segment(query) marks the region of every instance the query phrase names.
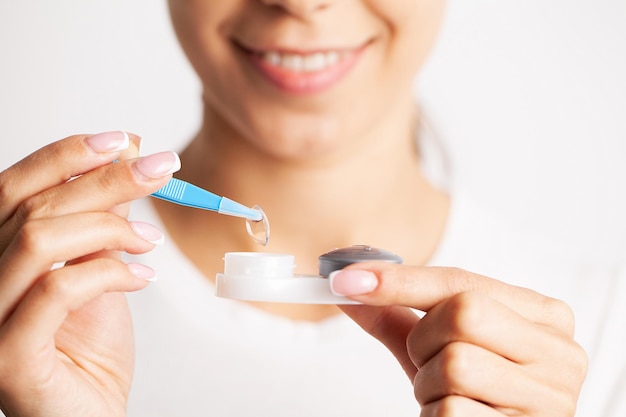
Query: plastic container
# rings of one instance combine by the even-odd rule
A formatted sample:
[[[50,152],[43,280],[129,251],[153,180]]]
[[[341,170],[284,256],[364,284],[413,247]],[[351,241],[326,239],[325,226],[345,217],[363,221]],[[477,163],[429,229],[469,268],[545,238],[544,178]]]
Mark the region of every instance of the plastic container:
[[[229,252],[224,255],[224,272],[216,275],[216,295],[220,297],[240,300],[255,301],[310,304],[359,304],[354,301],[344,297],[333,294],[327,277],[332,272],[355,262],[372,261],[383,261],[397,263],[401,263],[402,259],[393,253],[365,245],[358,245],[347,248],[337,249],[319,256],[319,269],[320,275],[298,275],[293,273],[295,266],[294,256],[289,254],[246,252]]]

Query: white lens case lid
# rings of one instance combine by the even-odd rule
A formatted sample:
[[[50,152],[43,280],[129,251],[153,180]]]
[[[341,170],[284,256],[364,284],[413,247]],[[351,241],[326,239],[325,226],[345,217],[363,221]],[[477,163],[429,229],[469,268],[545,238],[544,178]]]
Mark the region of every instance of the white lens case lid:
[[[224,272],[216,275],[216,296],[238,300],[308,304],[360,304],[356,301],[334,294],[331,290],[329,280],[326,275],[330,273],[329,266],[329,261],[339,269],[351,263],[369,260],[380,260],[399,263],[403,260],[389,252],[378,250],[365,245],[361,245],[348,248],[335,250],[320,256],[320,270],[324,270],[326,276],[314,275],[294,275],[295,264],[293,255],[274,253],[240,252],[229,252],[224,255]],[[381,253],[389,255],[385,258]]]
[[[293,255],[272,253],[240,252],[225,253],[224,262],[224,273],[217,274],[216,281],[216,295],[220,297],[240,300],[255,301],[310,304],[358,304],[344,297],[333,294],[330,289],[329,280],[320,276],[310,275],[294,275],[293,271],[295,267]]]
[[[293,272],[295,268],[294,256],[287,254],[268,253],[246,252],[230,252],[225,254],[224,259],[224,275],[229,276],[237,276],[253,278],[289,278],[293,276]]]

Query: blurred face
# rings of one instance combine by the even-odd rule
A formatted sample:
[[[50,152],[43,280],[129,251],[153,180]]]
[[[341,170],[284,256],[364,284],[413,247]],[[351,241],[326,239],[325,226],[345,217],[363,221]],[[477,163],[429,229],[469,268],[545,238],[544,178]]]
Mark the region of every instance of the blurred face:
[[[367,135],[404,107],[410,106],[413,80],[431,48],[439,28],[445,0],[170,0],[169,4],[173,23],[181,44],[203,85],[205,105],[211,117],[221,120],[235,135],[265,152],[282,157],[299,157],[327,153]]]

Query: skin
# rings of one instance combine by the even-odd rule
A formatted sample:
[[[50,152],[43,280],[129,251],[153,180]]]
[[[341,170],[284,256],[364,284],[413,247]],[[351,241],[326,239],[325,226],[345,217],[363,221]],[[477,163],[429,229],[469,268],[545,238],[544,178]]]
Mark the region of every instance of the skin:
[[[120,260],[120,252],[141,253],[151,250],[155,245],[135,233],[126,219],[129,201],[157,189],[167,181],[168,176],[157,179],[146,178],[136,168],[138,151],[138,137],[125,151],[96,153],[86,145],[86,135],[76,135],[48,145],[0,174],[0,193],[3,202],[0,214],[0,272],[0,405],[7,416],[123,415],[132,375],[133,341],[130,316],[123,292],[143,289],[149,282],[136,276]],[[61,260],[69,260],[66,267],[50,271],[53,264]],[[126,184],[121,190],[115,190],[115,183]],[[111,166],[115,159],[123,160]],[[85,190],[100,190],[88,194]],[[67,180],[82,174],[79,179]]]
[[[443,0],[341,1],[243,1],[170,0],[169,4],[178,39],[203,84],[204,116],[202,128],[181,155],[183,167],[177,176],[247,205],[259,204],[270,217],[273,233],[269,248],[261,249],[247,237],[241,220],[153,201],[173,241],[210,280],[222,267],[222,255],[229,251],[267,251],[294,253],[300,273],[314,273],[318,255],[331,249],[364,242],[402,255],[406,265],[355,264],[333,277],[333,288],[367,305],[342,307],[343,311],[388,347],[405,369],[425,416],[573,416],[586,368],[586,355],[573,339],[573,315],[563,302],[460,269],[421,267],[436,249],[446,224],[449,198],[422,175],[414,142],[414,128],[418,117],[411,86],[435,41],[444,10]],[[138,157],[136,136],[125,151],[96,152],[87,145],[90,135],[76,135],[49,145],[0,174],[0,366],[0,406],[9,416],[123,415],[132,376],[133,340],[128,310],[121,292],[140,290],[148,283],[120,261],[119,252],[144,253],[155,245],[137,232],[126,219],[128,202],[157,190],[171,177],[171,172],[146,177]],[[314,93],[293,95],[262,79],[235,44],[297,52],[367,45],[359,62],[346,77],[331,87]],[[255,307],[296,320],[318,321],[342,312],[337,307],[259,304]],[[55,261],[70,259],[66,267],[50,270]],[[409,307],[427,312],[421,320]]]
[[[182,154],[183,168],[177,176],[247,205],[259,204],[270,217],[272,236],[269,251],[294,253],[300,273],[316,273],[318,255],[330,249],[364,242],[402,254],[407,262],[419,264],[427,260],[435,249],[444,228],[448,202],[446,195],[432,186],[422,175],[414,143],[415,109],[411,86],[416,73],[425,61],[436,37],[445,4],[440,1],[351,2],[218,2],[191,0],[169,2],[173,23],[182,46],[204,86],[204,126]],[[233,43],[243,43],[255,49],[305,52],[370,44],[352,73],[328,91],[305,96],[286,93],[268,84],[255,72]],[[155,202],[176,243],[210,279],[222,268],[222,254],[228,251],[256,251],[261,249],[250,241],[238,219],[220,219],[210,213],[182,211],[176,206]],[[296,319],[317,320],[338,313],[335,307],[266,305],[258,307]],[[354,16],[347,23],[344,16]]]

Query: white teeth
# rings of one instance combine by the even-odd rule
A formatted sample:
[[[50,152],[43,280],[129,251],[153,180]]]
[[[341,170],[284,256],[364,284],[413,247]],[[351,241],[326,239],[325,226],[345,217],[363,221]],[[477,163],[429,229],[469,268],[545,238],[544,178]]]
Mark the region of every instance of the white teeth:
[[[298,55],[282,55],[280,65],[284,67],[298,72],[303,70],[303,60],[302,56]]]
[[[325,58],[325,54],[321,53],[317,53],[306,56],[303,61],[304,66],[304,70],[309,72],[316,71],[320,70],[326,67],[330,64]]]
[[[305,55],[274,52],[267,52],[262,54],[261,57],[264,61],[274,66],[281,67],[297,72],[313,72],[322,70],[335,65],[346,55],[343,53],[333,51],[323,53],[319,52]]]
[[[281,60],[281,58],[279,54],[275,52],[271,52],[266,54],[265,54],[263,58],[268,62],[271,64],[276,66],[280,64]]]
[[[334,53],[330,52],[325,55],[325,58],[328,66],[333,65],[334,65],[339,62],[342,57],[338,54],[340,53]]]

